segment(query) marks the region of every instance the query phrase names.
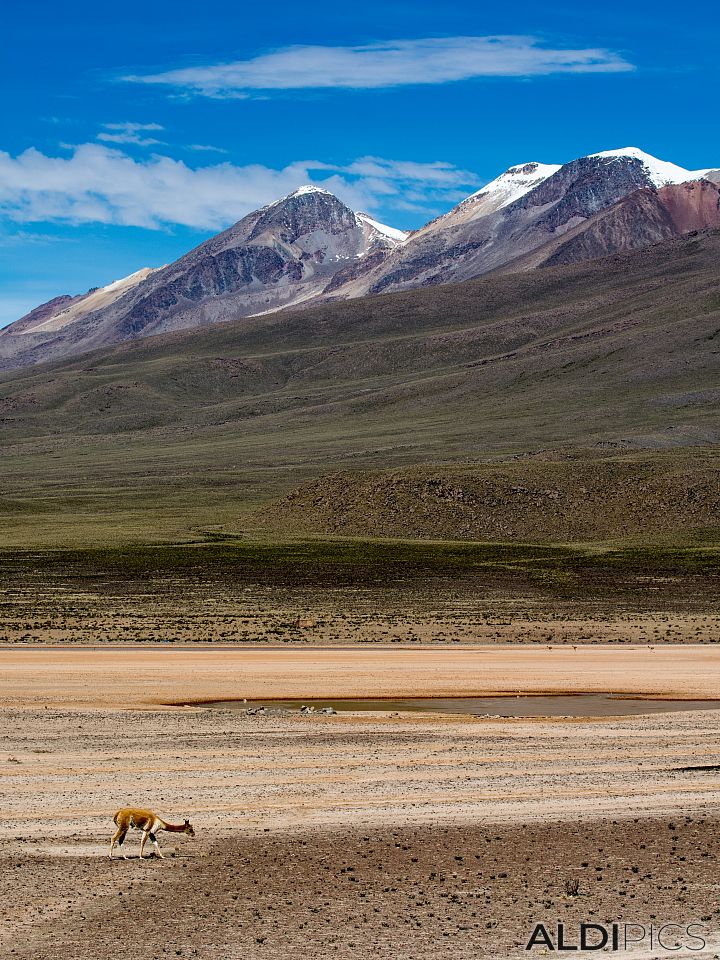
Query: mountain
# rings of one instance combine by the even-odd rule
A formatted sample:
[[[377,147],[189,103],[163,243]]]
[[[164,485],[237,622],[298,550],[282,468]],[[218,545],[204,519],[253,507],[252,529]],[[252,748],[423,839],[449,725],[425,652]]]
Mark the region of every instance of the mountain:
[[[560,169],[560,165],[553,165],[532,162],[512,167],[481,189],[464,200],[449,212],[434,220],[414,233],[414,239],[438,229],[450,227],[491,214],[509,205],[534,189]]]
[[[500,270],[530,268],[546,261],[564,236],[576,238],[593,219],[641,190],[654,194],[673,185],[702,181],[710,171],[689,171],[646,154],[635,147],[583,157],[559,167],[532,163],[510,169],[493,183],[411,236],[410,240],[374,268],[343,286],[333,283],[335,295],[353,297],[440,283],[457,282]],[[607,235],[605,243],[578,241],[573,247],[578,259],[637,247],[683,232],[679,225],[694,218],[681,208],[694,204],[693,196],[678,191],[672,204],[675,209],[663,232],[648,227],[642,202],[636,205],[633,219],[628,206],[620,213],[613,236]],[[720,226],[720,190],[715,184],[705,198],[703,226]],[[571,249],[567,249],[564,262],[571,262]],[[623,229],[618,223],[624,217]]]
[[[388,227],[364,213],[356,213],[327,191],[308,186],[251,214],[166,267],[142,271],[83,297],[56,298],[0,332],[0,367],[14,367],[82,352],[110,343],[286,309],[446,283],[455,283],[492,273],[534,269],[540,266],[575,262],[639,248],[692,231],[720,227],[720,172],[714,170],[689,171],[632,147],[586,156],[560,166],[531,162],[511,168],[448,212],[411,234]]]
[[[657,189],[647,188],[635,191],[613,205],[602,210],[524,256],[511,261],[504,269],[510,271],[564,263],[573,263],[609,254],[637,249],[693,231],[711,229],[720,226],[720,185],[704,180],[662,186]]]
[[[605,477],[613,486],[612,517],[590,507],[598,536],[641,533],[650,513],[656,530],[669,498],[686,489],[671,515],[688,525],[717,525],[718,468],[720,464],[720,300],[718,296],[719,230],[676,237],[643,249],[592,260],[275,313],[119,343],[76,357],[0,374],[3,486],[0,513],[6,542],[28,542],[28,531],[67,543],[76,538],[146,538],[149,528],[166,539],[185,537],[216,524],[235,532],[252,528],[251,512],[326,474],[345,474],[341,480],[304,488],[293,500],[268,512],[268,522],[300,528],[305,522],[336,531],[362,529],[364,505],[366,528],[432,536],[506,536],[507,532],[480,524],[493,512],[529,537],[571,536],[584,497],[602,503],[598,457],[623,462]],[[569,488],[556,472],[524,471],[527,455],[563,457],[573,451],[589,462]],[[491,466],[495,479],[487,486],[443,475],[451,466]],[[644,473],[625,485],[625,467],[651,448]],[[346,474],[402,470],[402,477],[362,478],[356,488]],[[687,488],[689,456],[704,456],[706,465]],[[434,528],[424,511],[435,503],[443,518]],[[660,482],[656,457],[676,479]],[[410,473],[430,464],[417,487]],[[530,510],[536,518],[535,534],[522,518]]]
[[[288,196],[246,216],[235,225],[192,250],[173,264],[155,270],[145,269],[83,296],[56,298],[0,332],[0,366],[16,366],[69,355],[127,339],[213,323],[245,315],[254,315],[301,303],[318,296],[341,267],[356,261],[377,262],[408,237],[406,233],[382,224],[365,213],[355,213],[333,195],[317,187],[304,186]]]

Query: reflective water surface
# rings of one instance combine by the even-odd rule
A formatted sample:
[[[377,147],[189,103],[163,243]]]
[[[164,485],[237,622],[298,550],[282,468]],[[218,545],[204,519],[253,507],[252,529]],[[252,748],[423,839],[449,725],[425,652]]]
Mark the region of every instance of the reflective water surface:
[[[719,709],[720,700],[673,700],[631,699],[609,694],[578,694],[574,695],[502,696],[479,697],[374,699],[366,698],[285,700],[219,701],[203,704],[209,707],[239,710],[264,708],[298,711],[304,706],[320,709],[330,707],[339,712],[359,711],[406,712],[429,712],[433,713],[512,717],[563,716],[577,717],[594,716],[622,716],[688,710]]]

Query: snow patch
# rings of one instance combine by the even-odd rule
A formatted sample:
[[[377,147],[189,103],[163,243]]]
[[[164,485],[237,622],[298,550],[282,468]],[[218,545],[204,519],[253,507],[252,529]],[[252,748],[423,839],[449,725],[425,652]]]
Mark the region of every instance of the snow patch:
[[[310,184],[306,184],[301,186],[287,196],[289,197],[300,196],[314,193],[327,195],[328,196],[334,196],[331,192],[324,189]]]
[[[409,233],[389,226],[378,221],[371,217],[367,213],[359,212],[356,215],[357,219],[369,225],[374,229],[385,237],[399,243],[404,243],[409,236]]]
[[[131,287],[143,280],[158,269],[164,269],[161,267],[159,268],[142,268],[123,278],[113,281],[109,284],[94,292],[99,293],[109,292]]]
[[[530,162],[512,167],[479,190],[469,196],[463,203],[494,194],[498,196],[498,202],[494,209],[499,209],[510,204],[524,195],[559,170],[561,165]]]
[[[316,194],[327,196],[337,200],[339,199],[329,191],[311,184],[306,184],[299,187],[295,190],[277,200],[273,201],[258,209],[255,213],[260,213],[282,204],[293,198],[301,196]]]
[[[649,180],[657,187],[702,179],[713,168],[707,168],[703,170],[690,171],[670,162],[660,160],[635,147],[628,147],[615,150],[605,151],[590,155],[590,157],[606,159],[610,162],[623,158],[629,157],[641,161],[644,167]]]

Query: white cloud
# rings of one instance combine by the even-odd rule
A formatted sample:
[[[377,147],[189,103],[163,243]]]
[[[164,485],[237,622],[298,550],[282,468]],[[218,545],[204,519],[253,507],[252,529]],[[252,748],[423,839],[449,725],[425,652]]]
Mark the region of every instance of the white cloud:
[[[103,223],[155,228],[176,224],[207,230],[221,229],[253,210],[286,195],[304,183],[315,183],[334,193],[355,209],[377,210],[382,204],[383,209],[437,211],[437,206],[447,207],[479,186],[475,175],[444,162],[420,163],[365,157],[341,167],[317,161],[296,161],[279,170],[257,164],[238,167],[228,162],[194,168],[167,156],[154,155],[138,161],[118,149],[98,144],[76,145],[70,157],[50,157],[33,148],[15,157],[0,151],[0,215],[19,223],[36,222]]]
[[[35,245],[45,245],[61,242],[65,243],[74,241],[68,237],[59,237],[53,234],[30,232],[23,230],[17,230],[13,233],[0,231],[0,248],[10,248],[15,247],[24,248]]]
[[[223,154],[228,154],[229,150],[211,145],[201,144],[188,144],[186,149],[196,152],[211,152]]]
[[[102,124],[103,131],[97,135],[97,139],[104,142],[141,146],[161,145],[163,141],[143,135],[146,131],[160,131],[165,128],[155,122],[146,124],[129,122]]]
[[[468,171],[462,170],[447,162],[420,163],[412,161],[398,161],[369,156],[356,160],[351,164],[340,169],[344,172],[365,177],[375,177],[383,179],[405,181],[420,181],[445,185],[456,185],[474,182],[476,175]]]
[[[157,74],[121,78],[131,82],[169,85],[188,92],[216,97],[247,97],[253,91],[325,88],[382,88],[415,84],[437,84],[482,77],[527,77],[559,73],[617,72],[635,69],[616,52],[601,48],[560,49],[543,46],[537,37],[518,35],[399,40],[344,47],[301,45],[287,47],[246,60],[177,69]]]

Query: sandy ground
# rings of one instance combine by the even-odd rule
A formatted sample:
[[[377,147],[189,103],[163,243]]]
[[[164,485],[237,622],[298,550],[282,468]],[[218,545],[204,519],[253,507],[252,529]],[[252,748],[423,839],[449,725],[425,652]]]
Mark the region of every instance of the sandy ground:
[[[700,645],[624,646],[486,646],[439,648],[250,648],[244,647],[204,648],[167,645],[149,648],[0,647],[0,703],[21,706],[136,707],[213,700],[269,698],[447,696],[531,693],[603,692],[691,699],[720,698],[720,647]]]
[[[720,954],[717,868],[720,855],[720,710],[581,720],[498,720],[430,715],[249,716],[241,712],[203,708],[151,708],[151,701],[187,695],[222,697],[241,682],[250,694],[292,695],[332,690],[334,694],[458,692],[507,689],[509,679],[525,688],[609,689],[677,696],[720,696],[719,655],[707,647],[540,649],[535,648],[339,650],[3,649],[0,693],[0,957],[148,960],[172,955],[204,958],[334,956],[345,958],[494,958],[544,955],[523,950],[535,923],[587,922],[701,922],[710,947],[706,952],[634,950],[633,959]],[[137,837],[128,840],[132,860],[109,862],[107,848],[115,808],[130,803],[150,806],[171,821],[191,817],[196,839],[159,834],[166,860],[137,861]],[[579,897],[565,895],[567,879],[580,881]]]
[[[719,849],[716,822],[699,816],[671,820],[592,821],[588,824],[445,824],[238,835],[215,844],[202,841],[182,847],[174,859],[144,862],[103,860],[80,847],[64,856],[13,854],[10,870],[0,854],[0,891],[14,902],[12,946],[2,956],[35,960],[132,960],[181,956],[213,960],[324,957],[417,960],[421,958],[493,958],[547,956],[547,949],[523,950],[537,923],[544,923],[555,938],[558,921],[565,926],[568,942],[577,944],[578,924],[583,921],[606,926],[631,916],[630,936],[641,936],[637,926],[680,924],[666,931],[666,945],[684,944],[696,951],[647,949],[617,954],[633,960],[676,956],[717,957],[718,914],[715,900]],[[701,942],[687,938],[686,929],[691,922],[690,934],[701,935],[711,949],[696,952]],[[564,894],[567,879],[579,880],[578,897]],[[583,951],[570,956],[592,957],[599,954]],[[41,881],[42,895],[29,897]]]

